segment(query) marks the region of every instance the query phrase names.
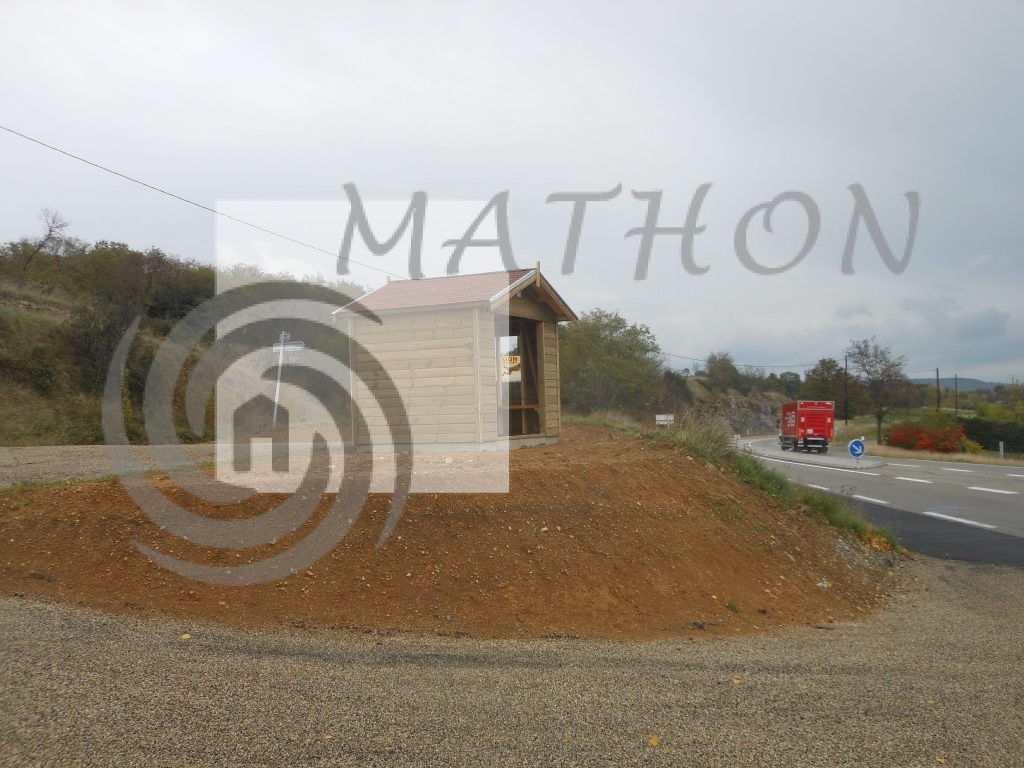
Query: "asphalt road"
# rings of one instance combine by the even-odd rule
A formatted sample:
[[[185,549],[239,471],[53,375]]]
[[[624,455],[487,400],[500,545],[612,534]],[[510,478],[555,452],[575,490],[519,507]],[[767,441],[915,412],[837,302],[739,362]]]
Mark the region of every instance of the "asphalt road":
[[[867,458],[857,461],[841,454],[836,446],[828,455],[797,453],[781,450],[775,437],[743,438],[742,444],[789,478],[808,486],[847,497],[870,520],[894,531],[904,545],[916,551],[940,557],[1024,567],[1024,468],[997,465],[918,460]]]
[[[26,482],[61,482],[67,480],[83,480],[96,478],[111,474],[113,470],[107,447],[103,445],[62,446],[0,447],[0,487]],[[214,444],[183,445],[185,456],[172,465],[180,467],[190,467],[197,463],[214,459]],[[148,446],[133,446],[132,450],[142,469],[154,469],[158,466]]]

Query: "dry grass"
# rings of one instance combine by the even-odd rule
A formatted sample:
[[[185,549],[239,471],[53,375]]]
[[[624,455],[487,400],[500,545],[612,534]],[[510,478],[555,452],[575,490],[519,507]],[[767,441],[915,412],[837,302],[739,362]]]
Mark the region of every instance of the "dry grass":
[[[841,444],[845,446],[852,439],[864,439],[868,441],[874,441],[877,433],[877,425],[873,416],[858,416],[850,419],[849,424],[844,423],[841,417],[836,420],[836,431],[833,443],[837,446]],[[883,426],[883,431],[891,426],[893,419],[887,416]]]
[[[21,284],[3,279],[0,283],[0,304],[7,304],[20,307],[51,312],[63,317],[69,313],[73,303],[73,299],[60,290],[46,290],[34,285]]]
[[[568,423],[592,426],[605,426],[629,432],[639,432],[642,428],[640,423],[630,416],[621,412],[612,410],[597,410],[585,415],[570,413],[563,414],[563,420]]]
[[[709,464],[734,471],[743,482],[775,498],[787,507],[798,509],[837,528],[850,531],[871,547],[885,551],[903,551],[889,530],[875,528],[841,499],[791,482],[782,474],[769,468],[753,455],[737,452],[732,433],[722,422],[690,413],[684,415],[670,428],[642,428],[633,420],[614,412],[595,412],[586,416],[568,415],[564,417],[567,422],[603,426],[639,435],[652,440],[669,442],[687,455],[703,458]]]
[[[0,446],[10,447],[23,446],[99,444],[103,442],[101,415],[101,401],[99,396],[80,393],[64,394],[57,398],[43,396],[29,388],[9,382],[3,382],[0,400]]]
[[[898,458],[949,462],[973,464],[994,464],[1003,466],[1024,467],[1024,461],[1017,459],[1005,459],[1001,460],[996,456],[989,454],[938,453],[905,449],[889,446],[880,446],[870,443],[867,448],[867,455],[883,458]]]

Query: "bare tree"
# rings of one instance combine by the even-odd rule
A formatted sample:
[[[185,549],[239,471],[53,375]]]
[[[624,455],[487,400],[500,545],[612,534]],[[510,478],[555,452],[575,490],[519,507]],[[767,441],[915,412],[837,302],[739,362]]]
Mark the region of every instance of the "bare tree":
[[[878,444],[882,439],[882,425],[885,416],[910,384],[904,372],[905,359],[902,355],[894,358],[889,347],[881,347],[873,338],[852,341],[846,351],[851,368],[864,385],[869,403],[876,420]]]
[[[41,216],[44,223],[44,232],[42,236],[34,241],[22,241],[12,251],[19,264],[21,273],[20,278],[24,280],[31,265],[40,254],[56,247],[63,241],[63,232],[70,225],[58,212],[47,209],[42,209]]]

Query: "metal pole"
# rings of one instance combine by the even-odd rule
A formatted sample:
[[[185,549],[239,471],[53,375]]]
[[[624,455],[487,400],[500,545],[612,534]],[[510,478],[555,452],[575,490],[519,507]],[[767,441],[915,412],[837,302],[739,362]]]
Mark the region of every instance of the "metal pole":
[[[937,402],[936,406],[937,410],[941,410],[941,392],[939,374],[939,369],[937,366],[936,371],[936,394]]]
[[[848,425],[849,420],[848,407],[849,403],[848,380],[848,354],[844,358],[844,424]]]
[[[275,390],[273,415],[272,426],[276,427],[282,371],[283,365],[283,359],[285,348],[285,343],[290,336],[287,332],[282,332],[280,338],[279,361],[278,371]]]
[[[955,416],[958,417],[958,374],[954,374],[954,404]]]

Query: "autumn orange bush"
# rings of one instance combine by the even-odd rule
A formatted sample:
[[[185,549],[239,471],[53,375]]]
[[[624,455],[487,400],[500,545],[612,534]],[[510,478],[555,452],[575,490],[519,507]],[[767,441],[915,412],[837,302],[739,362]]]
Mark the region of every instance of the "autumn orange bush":
[[[933,452],[950,453],[962,451],[965,440],[965,427],[952,418],[940,413],[920,421],[895,423],[888,432],[888,444],[895,447]]]

